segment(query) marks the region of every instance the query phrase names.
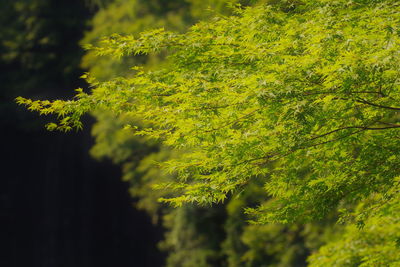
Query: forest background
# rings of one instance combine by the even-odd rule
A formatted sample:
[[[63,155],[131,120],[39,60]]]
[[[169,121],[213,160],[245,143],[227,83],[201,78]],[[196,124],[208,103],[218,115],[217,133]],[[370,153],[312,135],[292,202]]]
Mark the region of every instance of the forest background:
[[[90,153],[97,158],[110,158],[113,162],[122,166],[122,180],[129,182],[131,195],[137,198],[136,208],[144,210],[150,215],[154,224],[161,223],[164,228],[164,236],[158,247],[166,253],[166,266],[304,266],[308,265],[317,266],[395,266],[398,262],[398,239],[397,234],[398,220],[394,213],[397,208],[396,188],[397,184],[396,153],[392,149],[396,147],[396,113],[380,114],[374,110],[360,111],[356,116],[361,122],[378,123],[380,127],[363,125],[342,127],[341,130],[359,129],[365,131],[389,129],[386,135],[363,135],[364,140],[374,140],[371,145],[361,148],[358,144],[360,140],[349,140],[337,155],[319,155],[319,160],[336,158],[332,161],[330,168],[344,167],[337,160],[345,162],[350,154],[368,156],[375,155],[374,159],[354,164],[356,178],[370,176],[369,171],[381,171],[372,175],[373,180],[346,180],[349,176],[339,172],[324,179],[313,179],[309,168],[318,169],[321,176],[323,166],[311,166],[302,153],[295,173],[285,173],[289,176],[296,175],[295,180],[309,180],[308,184],[299,191],[289,187],[297,184],[277,182],[264,188],[265,179],[252,179],[242,184],[239,192],[228,194],[223,202],[204,206],[187,203],[176,203],[178,207],[161,204],[158,199],[173,196],[173,191],[153,191],[154,184],[162,182],[169,184],[177,179],[174,173],[167,173],[156,167],[154,163],[181,157],[178,152],[156,141],[134,136],[123,127],[127,124],[146,124],[139,118],[127,113],[117,116],[105,108],[96,110],[91,114],[97,119],[92,131],[96,141]],[[236,15],[251,22],[251,16],[262,18],[263,5],[268,4],[276,14],[285,14],[280,17],[272,17],[277,25],[282,17],[307,11],[310,7],[299,1],[254,1],[250,2],[220,1],[131,1],[117,0],[91,3],[98,9],[90,23],[91,28],[85,34],[80,43],[97,45],[101,37],[115,34],[137,34],[146,30],[160,27],[182,33],[199,20],[208,20],[216,16]],[[111,57],[98,57],[96,50],[91,50],[82,57],[81,66],[101,83],[116,77],[129,77],[132,65],[143,65],[145,71],[162,68],[174,68],[174,62],[166,59],[166,54],[161,53],[154,55],[148,53],[116,59]],[[385,109],[397,110],[386,105],[389,98],[395,102],[397,87],[396,73],[392,70],[397,64],[395,60],[392,66],[385,62],[375,62],[373,76],[358,77],[370,72],[367,66],[357,66],[344,81],[350,84],[348,89],[362,79],[369,79],[377,83],[378,77],[385,92],[379,92],[382,104],[372,104],[367,100],[349,97],[349,92],[338,92],[345,95],[340,100],[355,100],[359,103]],[[341,8],[333,9],[338,12],[351,10],[355,15],[359,11],[380,12],[385,25],[387,17],[393,20],[383,27],[388,33],[385,45],[388,51],[397,45],[397,35],[398,17],[391,15],[387,8],[398,8],[393,1],[351,1]],[[275,219],[267,218],[263,209],[274,204],[271,195],[280,196],[290,204],[288,210],[292,214],[274,213]],[[347,106],[329,110],[338,98],[329,96],[313,102],[332,113],[349,110]],[[389,137],[394,141],[383,146],[391,153],[383,155],[377,154],[376,139],[383,140]],[[107,45],[118,45],[126,41],[115,35],[107,42],[103,53],[107,55]],[[308,213],[292,203],[293,199],[309,208],[311,215],[299,220],[292,219]],[[310,75],[310,83],[327,86],[327,81]],[[149,33],[149,49],[153,49],[151,42],[162,43],[163,32],[159,31],[160,40],[153,40],[153,33]],[[342,64],[357,64],[350,50]],[[295,106],[297,113],[309,108],[304,101]],[[320,4],[327,9],[332,8],[323,1],[310,1],[311,4]],[[289,55],[294,56],[302,53],[291,49]],[[381,117],[391,120],[382,127]],[[340,131],[334,130],[317,138],[321,138]],[[195,197],[196,191],[189,191],[188,197]],[[338,135],[336,140],[345,139],[348,135]],[[379,40],[380,31],[370,40]],[[334,87],[341,78],[329,82]],[[337,70],[326,70],[327,77]],[[258,224],[249,224],[248,219],[254,219]],[[250,207],[254,209],[247,209],[253,216],[244,213],[245,209]],[[392,87],[385,87],[384,77]],[[364,163],[374,168],[366,171]],[[335,57],[337,52],[331,52],[328,56]],[[378,162],[386,162],[381,169]],[[331,38],[344,38],[340,34]],[[253,64],[249,54],[249,67]],[[247,12],[242,14],[236,10],[243,10]],[[255,8],[245,9],[250,4]],[[349,166],[354,163],[350,157]],[[50,128],[58,127],[49,123]],[[361,91],[365,95],[371,92]],[[341,71],[347,70],[344,66]]]

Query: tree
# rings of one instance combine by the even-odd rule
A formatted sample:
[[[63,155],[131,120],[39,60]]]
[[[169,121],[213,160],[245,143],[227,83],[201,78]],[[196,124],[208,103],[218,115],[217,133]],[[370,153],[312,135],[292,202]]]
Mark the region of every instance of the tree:
[[[176,181],[161,184],[157,187],[175,190],[174,196],[161,199],[176,206],[188,203],[210,204],[222,202],[255,180],[264,184],[265,194],[271,198],[257,208],[247,209],[259,223],[282,223],[305,222],[323,218],[338,209],[341,214],[340,220],[348,222],[355,220],[361,228],[366,222],[369,227],[383,216],[394,216],[393,223],[397,222],[396,211],[398,204],[398,128],[399,54],[399,4],[392,0],[382,1],[365,0],[345,1],[310,0],[302,2],[290,2],[285,5],[261,5],[250,8],[236,8],[236,16],[220,16],[209,22],[198,23],[186,33],[178,34],[161,29],[142,33],[139,37],[115,35],[103,40],[102,46],[93,49],[100,55],[124,56],[157,53],[168,50],[168,58],[174,63],[164,69],[153,71],[136,68],[136,73],[130,77],[101,82],[87,76],[93,88],[91,94],[79,89],[75,101],[34,101],[20,97],[17,101],[43,114],[56,113],[61,119],[59,123],[48,124],[49,129],[68,130],[81,127],[80,118],[86,112],[101,108],[120,114],[139,116],[145,124],[140,126],[126,125],[126,130],[134,134],[156,139],[180,152],[175,158],[161,164],[169,172],[177,175]],[[398,261],[394,257],[374,258],[370,262],[384,264]],[[386,251],[397,251],[396,242],[385,243]],[[357,261],[349,262],[350,267],[366,260],[358,254]],[[314,257],[310,260],[320,267],[322,257]],[[350,225],[347,231],[350,237],[353,230]],[[391,231],[382,234],[387,237]]]

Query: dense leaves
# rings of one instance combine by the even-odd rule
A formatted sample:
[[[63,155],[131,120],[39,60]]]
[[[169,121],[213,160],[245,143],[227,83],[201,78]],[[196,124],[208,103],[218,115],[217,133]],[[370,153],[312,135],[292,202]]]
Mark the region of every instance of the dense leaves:
[[[170,191],[162,200],[178,207],[187,203],[209,204],[223,202],[230,196],[243,190],[251,183],[263,184],[265,200],[258,201],[259,207],[246,209],[258,223],[282,223],[305,222],[324,218],[338,208],[343,222],[356,222],[360,228],[365,225],[365,243],[357,242],[353,252],[347,246],[353,243],[339,240],[340,245],[328,245],[311,258],[311,263],[321,266],[323,260],[334,261],[336,255],[345,251],[349,254],[339,266],[396,262],[396,240],[388,241],[395,228],[387,227],[376,235],[367,231],[381,220],[396,223],[399,151],[399,75],[400,5],[395,1],[336,1],[312,0],[303,2],[285,1],[247,8],[236,7],[234,16],[217,16],[213,20],[198,23],[182,34],[161,29],[144,32],[139,35],[114,35],[103,40],[100,46],[92,48],[97,55],[119,57],[165,53],[171,64],[157,70],[146,70],[135,66],[135,74],[100,82],[89,75],[85,76],[93,88],[89,94],[80,89],[74,101],[35,101],[19,98],[18,102],[44,114],[58,114],[61,122],[49,124],[48,129],[68,130],[81,127],[80,118],[86,112],[103,109],[119,114],[140,118],[142,124],[134,125],[127,123],[124,128],[129,134],[157,140],[177,153],[160,165],[175,178],[155,187]],[[370,252],[358,253],[371,240],[382,243],[388,256],[365,258]],[[359,240],[357,230],[350,224],[346,231],[346,240]]]

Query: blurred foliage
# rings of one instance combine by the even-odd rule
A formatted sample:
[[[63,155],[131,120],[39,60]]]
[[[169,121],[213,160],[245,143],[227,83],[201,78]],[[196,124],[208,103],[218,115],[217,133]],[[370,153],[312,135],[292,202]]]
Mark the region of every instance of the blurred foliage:
[[[71,89],[80,85],[72,82],[83,72],[79,66],[84,51],[80,48],[78,43],[85,28],[85,23],[89,17],[89,13],[85,5],[80,0],[66,1],[28,0],[2,0],[0,12],[0,64],[0,118],[4,127],[22,128],[25,130],[42,128],[37,120],[33,120],[31,115],[16,107],[14,103],[14,98],[22,94],[32,97],[38,97],[71,96]],[[86,84],[83,80],[81,84]]]
[[[335,266],[343,266],[348,267],[359,266],[363,267],[372,266],[400,266],[400,219],[398,215],[400,208],[399,198],[393,197],[393,194],[398,194],[398,189],[393,188],[384,194],[373,194],[365,203],[360,203],[355,209],[356,213],[359,214],[355,224],[347,224],[343,230],[343,233],[333,238],[325,245],[320,248],[318,252],[313,254],[309,259],[309,266],[315,267],[324,266],[332,267]],[[384,197],[384,202],[380,204],[375,203]],[[372,212],[372,215],[367,216],[366,214]]]
[[[28,89],[33,90],[52,83],[52,85],[70,83],[70,78],[79,75],[79,63],[81,59],[82,52],[76,42],[81,37],[81,33],[73,30],[79,28],[84,28],[85,20],[76,18],[80,16],[88,16],[88,12],[83,4],[76,4],[80,1],[67,2],[62,1],[58,3],[54,1],[40,0],[2,0],[0,22],[8,27],[0,27],[0,60],[2,68],[1,77],[3,92],[11,96],[15,93],[6,90],[18,90],[26,95]],[[74,5],[75,9],[66,7]],[[62,49],[63,55],[59,55]]]

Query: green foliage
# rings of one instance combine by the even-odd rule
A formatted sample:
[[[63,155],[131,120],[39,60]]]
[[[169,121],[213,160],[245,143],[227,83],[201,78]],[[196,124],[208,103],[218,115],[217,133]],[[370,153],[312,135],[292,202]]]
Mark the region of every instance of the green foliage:
[[[165,238],[160,247],[168,253],[167,266],[177,266],[179,259],[185,260],[185,264],[193,264],[192,259],[209,265],[217,261],[221,261],[225,254],[223,250],[217,253],[210,253],[211,249],[215,251],[219,250],[217,245],[223,240],[220,233],[219,240],[215,240],[216,234],[202,231],[197,227],[190,228],[201,223],[210,223],[214,225],[213,219],[224,209],[203,209],[190,206],[191,212],[186,212],[187,206],[174,210],[156,201],[161,197],[166,197],[171,193],[167,190],[154,190],[154,184],[171,182],[175,177],[166,173],[155,165],[155,162],[165,161],[174,157],[175,152],[164,146],[159,146],[142,138],[133,136],[129,131],[123,130],[123,126],[128,123],[140,125],[140,118],[125,115],[117,116],[104,110],[93,113],[98,121],[94,127],[93,133],[96,138],[96,143],[92,150],[92,155],[98,158],[109,157],[115,162],[122,165],[123,175],[123,180],[130,182],[130,193],[138,199],[135,206],[148,212],[152,217],[154,223],[162,221],[165,228]],[[179,1],[170,1],[169,5],[174,6],[179,2],[180,7],[157,12],[149,8],[149,2],[137,1],[118,1],[97,13],[92,23],[93,29],[86,36],[82,43],[89,43],[96,44],[99,36],[106,36],[113,33],[126,34],[137,34],[145,29],[157,26],[164,26],[169,29],[183,31],[196,20],[211,15],[215,12],[229,12],[222,3],[226,1],[200,1],[190,0],[183,7]],[[101,80],[116,76],[127,75],[131,72],[129,66],[140,63],[146,64],[147,67],[155,66],[159,67],[168,63],[163,55],[153,55],[129,57],[116,60],[109,57],[97,57],[95,51],[89,51],[83,62],[84,66],[89,67],[92,74]],[[202,221],[198,216],[190,217],[194,212],[210,218],[206,221]],[[189,235],[180,235],[178,243],[176,236],[180,231],[193,233]],[[209,4],[220,5],[217,9],[213,6],[213,11],[207,9]],[[203,236],[201,243],[196,236],[201,234]],[[222,221],[219,232],[223,233]]]
[[[161,243],[160,247],[164,250],[169,252],[169,256],[167,260],[167,266],[179,266],[188,267],[197,266],[201,267],[216,266],[223,266],[223,257],[219,249],[220,241],[223,237],[223,232],[220,228],[224,217],[224,213],[222,208],[217,206],[205,209],[201,209],[192,205],[186,205],[173,211],[166,216],[164,222],[167,229],[172,229],[166,235],[166,240]]]
[[[185,31],[188,27],[200,19],[208,17],[214,14],[214,12],[225,13],[229,11],[226,7],[227,2],[234,3],[239,2],[236,0],[215,0],[211,1],[197,0],[152,1],[136,0],[114,0],[107,7],[99,10],[94,17],[91,24],[92,30],[86,34],[81,43],[85,46],[92,45],[96,45],[105,37],[116,34],[138,34],[146,30],[156,28],[165,27],[170,30],[181,32]],[[129,66],[140,64],[144,64],[147,66],[159,66],[165,63],[163,54],[142,55],[134,57],[125,57],[118,60],[114,60],[109,57],[103,57],[99,58],[97,54],[94,50],[89,50],[83,59],[82,64],[83,68],[89,68],[91,73],[97,78],[101,80],[106,80],[116,76],[124,76],[130,72]]]
[[[400,262],[399,254],[400,250],[399,241],[399,237],[400,223],[398,215],[399,209],[399,199],[388,200],[387,197],[384,205],[380,206],[373,206],[374,214],[366,219],[362,224],[362,229],[356,227],[356,225],[347,225],[344,234],[335,240],[322,247],[319,252],[313,255],[309,258],[310,266],[390,266],[399,266]],[[365,209],[364,203],[357,208],[361,210]],[[377,195],[372,198],[379,198],[383,196]]]
[[[43,0],[1,0],[0,19],[1,26],[0,31],[0,82],[1,86],[0,97],[0,119],[4,128],[20,129],[26,131],[39,130],[43,121],[32,120],[32,116],[17,109],[13,100],[19,95],[23,95],[27,97],[49,97],[55,95],[73,95],[70,89],[78,85],[74,82],[81,72],[79,64],[83,51],[79,47],[78,42],[84,30],[85,19],[89,16],[84,4],[78,2],[58,1],[58,2]]]
[[[225,248],[243,253],[243,258],[228,257],[231,266],[239,266],[241,260],[259,266],[267,261],[274,265],[273,255],[281,251],[282,256],[275,266],[286,266],[309,253],[296,245],[302,237],[303,226],[296,224],[325,218],[340,208],[342,222],[348,223],[341,239],[325,246],[309,260],[312,266],[397,266],[399,253],[398,238],[392,235],[397,232],[398,214],[399,114],[400,4],[393,0],[379,1],[312,0],[308,1],[275,1],[249,8],[236,8],[232,16],[218,16],[209,21],[196,24],[187,33],[177,33],[161,29],[146,31],[137,36],[116,34],[102,40],[100,46],[91,48],[94,54],[118,58],[158,54],[167,57],[170,63],[157,70],[134,67],[135,73],[103,82],[88,78],[92,88],[90,94],[79,90],[74,101],[33,101],[18,97],[19,103],[43,114],[55,114],[60,117],[60,123],[47,125],[50,129],[67,130],[81,127],[80,118],[84,113],[96,110],[107,110],[118,115],[140,119],[138,126],[129,122],[123,127],[128,134],[156,140],[175,152],[174,157],[159,158],[162,169],[171,175],[159,183],[158,188],[169,189],[160,199],[177,207],[184,207],[193,203],[204,205],[223,202],[255,182],[263,184],[263,199],[247,209],[257,223],[270,224],[263,226],[227,226],[228,231],[244,231],[238,246],[231,235],[224,244]],[[264,243],[275,242],[286,245],[265,252]],[[179,254],[176,259],[170,259],[172,264],[185,266]],[[204,256],[197,261],[186,266],[204,266]],[[353,221],[363,228],[362,233],[353,225]],[[277,223],[298,223],[283,227]],[[317,226],[311,226],[312,232],[319,231]],[[287,234],[279,240],[280,231]],[[216,252],[205,249],[202,253]],[[382,251],[381,257],[375,252]]]

